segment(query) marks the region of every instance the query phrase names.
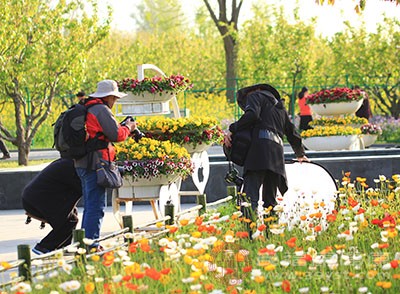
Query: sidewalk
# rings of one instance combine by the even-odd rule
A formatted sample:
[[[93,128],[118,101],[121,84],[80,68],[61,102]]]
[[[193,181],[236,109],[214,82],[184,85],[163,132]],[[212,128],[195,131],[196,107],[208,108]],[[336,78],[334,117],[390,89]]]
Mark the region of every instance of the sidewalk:
[[[30,224],[25,224],[26,217],[23,210],[0,210],[0,262],[17,260],[17,246],[21,244],[28,244],[31,248],[50,231],[51,227],[47,223],[44,229],[40,229],[40,222],[33,219]],[[132,211],[134,225],[139,225],[155,219],[150,205],[144,204],[140,205],[134,205]],[[101,236],[103,236],[120,229],[120,227],[112,212],[112,207],[106,207],[105,214],[101,231]],[[83,208],[79,208],[79,222],[77,228],[81,227],[82,212]],[[196,204],[184,204],[181,209],[187,209]],[[125,207],[121,207],[121,211],[124,211]],[[33,252],[31,256],[36,256]]]

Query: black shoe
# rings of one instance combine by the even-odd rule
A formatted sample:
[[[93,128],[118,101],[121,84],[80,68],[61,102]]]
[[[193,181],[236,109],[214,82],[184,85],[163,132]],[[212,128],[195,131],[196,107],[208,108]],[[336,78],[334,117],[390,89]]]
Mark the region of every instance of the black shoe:
[[[2,158],[0,159],[3,160],[11,158],[10,154],[4,154]]]
[[[32,250],[35,254],[40,255],[45,254],[50,252],[52,251],[48,249],[41,246],[42,245],[37,244],[36,245]]]

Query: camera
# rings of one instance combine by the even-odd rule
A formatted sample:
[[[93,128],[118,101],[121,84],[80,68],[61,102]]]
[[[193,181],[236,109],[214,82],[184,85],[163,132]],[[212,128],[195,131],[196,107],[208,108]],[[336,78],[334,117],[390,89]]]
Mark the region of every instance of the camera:
[[[137,127],[135,130],[131,131],[131,134],[136,142],[138,142],[141,138],[145,137],[145,134],[141,132]],[[135,121],[135,119],[131,116],[127,116],[120,124],[121,126],[125,126],[128,121]]]
[[[230,166],[230,167],[226,175],[225,176],[225,181],[228,183],[232,183],[240,187],[242,186],[244,181],[242,177],[239,176],[239,172],[237,169]]]

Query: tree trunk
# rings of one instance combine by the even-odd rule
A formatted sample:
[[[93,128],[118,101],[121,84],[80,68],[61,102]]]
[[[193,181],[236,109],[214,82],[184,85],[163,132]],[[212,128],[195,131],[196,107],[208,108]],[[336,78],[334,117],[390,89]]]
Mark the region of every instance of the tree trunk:
[[[237,75],[236,71],[237,51],[237,45],[231,36],[226,36],[223,38],[224,44],[226,64],[226,83],[227,93],[226,95],[229,102],[234,103],[235,101],[235,93],[237,89]]]
[[[30,150],[30,144],[24,143],[26,144],[18,144],[18,165],[22,165],[27,166],[29,161],[28,157]]]

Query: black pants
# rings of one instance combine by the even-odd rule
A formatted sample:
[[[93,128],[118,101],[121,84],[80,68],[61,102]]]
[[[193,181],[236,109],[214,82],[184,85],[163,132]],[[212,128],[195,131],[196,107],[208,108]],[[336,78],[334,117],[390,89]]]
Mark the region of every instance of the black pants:
[[[244,177],[244,185],[243,192],[247,194],[245,195],[250,198],[251,202],[252,209],[255,211],[258,205],[261,184],[263,186],[262,191],[262,199],[264,203],[263,207],[267,208],[270,206],[274,207],[276,205],[276,201],[277,189],[280,182],[281,176],[273,172],[268,170],[262,171],[247,171]]]
[[[5,155],[9,155],[9,152],[5,144],[1,138],[0,140],[0,149],[4,156]]]
[[[304,116],[300,116],[300,122],[299,129],[302,130],[307,130],[312,128],[309,124],[313,119],[311,115],[302,115]]]
[[[22,200],[24,209],[30,214],[31,214],[47,221],[51,225],[52,229],[47,236],[46,236],[38,243],[40,246],[50,250],[50,251],[61,248],[65,246],[70,244],[72,240],[72,231],[76,228],[78,221],[78,210],[75,205],[71,210],[70,204],[65,207],[66,208],[60,207],[56,211],[52,211],[44,212],[37,209],[32,205],[23,199]]]

